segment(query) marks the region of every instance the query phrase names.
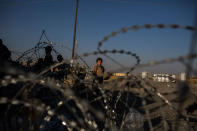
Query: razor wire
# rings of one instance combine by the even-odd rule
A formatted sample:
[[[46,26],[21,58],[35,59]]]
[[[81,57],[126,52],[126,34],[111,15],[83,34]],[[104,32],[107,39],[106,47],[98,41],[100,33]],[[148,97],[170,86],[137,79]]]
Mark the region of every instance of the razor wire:
[[[57,103],[63,103],[66,105],[66,109],[70,110],[76,119],[75,121],[70,121],[67,117],[60,113],[56,116],[62,121],[63,125],[68,125],[69,129],[86,130],[99,130],[98,124],[100,123],[93,119],[101,118],[104,122],[103,129],[118,129],[122,130],[127,122],[129,112],[128,108],[135,108],[139,110],[144,113],[144,118],[143,122],[148,125],[149,130],[167,129],[167,128],[174,129],[172,127],[174,123],[176,127],[180,125],[179,121],[181,120],[186,123],[189,127],[193,128],[191,121],[196,121],[197,117],[186,114],[184,112],[188,107],[196,102],[196,94],[192,92],[187,92],[181,96],[185,99],[182,102],[188,103],[186,107],[179,107],[184,109],[182,111],[177,109],[177,104],[181,102],[166,98],[166,96],[170,95],[174,95],[178,99],[180,94],[175,92],[176,93],[163,94],[155,87],[149,81],[149,79],[142,79],[130,73],[137,68],[148,67],[168,63],[176,62],[180,62],[187,67],[191,68],[189,63],[184,62],[189,59],[196,59],[197,55],[196,53],[190,54],[176,58],[171,58],[158,61],[152,61],[145,64],[140,64],[140,57],[136,54],[129,51],[112,49],[114,50],[102,50],[100,49],[104,42],[115,36],[120,33],[125,33],[130,30],[137,30],[143,28],[149,29],[154,28],[167,28],[192,30],[192,31],[196,30],[196,27],[188,26],[182,26],[174,24],[172,25],[166,25],[162,24],[154,25],[147,24],[139,27],[138,25],[123,28],[117,32],[113,32],[109,35],[104,37],[104,39],[99,42],[98,46],[98,50],[91,53],[85,53],[81,55],[77,55],[75,59],[86,57],[99,54],[103,55],[112,54],[123,54],[128,55],[136,59],[136,63],[131,67],[118,69],[115,71],[129,70],[127,74],[124,78],[113,80],[105,82],[101,85],[95,82],[91,81],[94,77],[91,71],[85,72],[92,77],[91,78],[82,80],[75,73],[71,72],[72,77],[75,81],[75,86],[79,88],[75,91],[74,86],[62,83],[61,81],[53,81],[50,79],[46,83],[48,77],[45,77],[45,74],[51,70],[59,66],[68,62],[69,61],[64,60],[63,62],[55,64],[42,71],[41,73],[37,74],[32,75],[15,78],[16,75],[18,75],[17,71],[13,74],[2,79],[0,84],[0,88],[8,86],[11,84],[15,85],[19,83],[27,84],[24,89],[28,89],[30,93],[34,92],[35,84],[40,84],[50,89],[57,90],[66,98],[60,98],[60,101]],[[89,91],[89,95],[93,95],[96,94],[94,99],[80,98],[78,93],[82,93],[82,91],[79,91],[80,84],[85,84],[85,89]],[[1,98],[0,102],[5,103],[9,103],[11,106],[19,103],[25,103],[19,100],[14,99],[10,100],[6,98]],[[106,114],[99,113],[98,109],[93,106],[92,103],[97,102],[101,102],[102,108],[104,108]],[[153,120],[158,118],[163,117],[163,121],[161,121],[155,125]],[[140,104],[139,106],[135,107],[135,101],[131,101],[131,99],[139,99],[138,104]],[[76,106],[76,107],[69,105],[68,100],[73,100]],[[54,107],[56,108],[50,107],[51,111],[56,111],[58,106]],[[123,109],[122,114],[119,112],[121,104]],[[179,92],[183,92],[182,87],[176,91]],[[171,117],[167,118],[169,116],[168,111],[172,112]],[[187,102],[191,96],[193,101]],[[154,108],[151,108],[152,104],[155,104]],[[18,94],[24,93],[24,90],[23,90]],[[78,111],[80,112],[81,116],[78,116]],[[28,53],[35,50],[34,49],[27,52]],[[47,110],[44,106],[42,110]],[[10,73],[5,71],[6,75]],[[195,72],[194,68],[191,72]],[[30,105],[26,103],[22,105]],[[119,122],[119,119],[123,121]],[[180,82],[177,80],[178,84]],[[91,116],[96,116],[94,118]]]

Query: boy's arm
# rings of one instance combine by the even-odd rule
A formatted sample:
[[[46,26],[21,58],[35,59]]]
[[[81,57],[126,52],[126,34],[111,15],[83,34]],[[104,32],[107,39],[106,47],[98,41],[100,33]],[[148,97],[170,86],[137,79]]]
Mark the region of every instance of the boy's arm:
[[[94,66],[94,69],[93,74],[96,75],[97,71],[97,66]]]
[[[97,69],[95,65],[94,67],[94,72],[95,74]]]

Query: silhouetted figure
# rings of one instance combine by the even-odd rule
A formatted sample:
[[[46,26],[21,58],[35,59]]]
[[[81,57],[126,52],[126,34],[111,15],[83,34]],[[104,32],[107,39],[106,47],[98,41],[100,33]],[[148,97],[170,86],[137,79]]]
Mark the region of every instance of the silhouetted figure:
[[[27,71],[29,71],[27,72],[32,71],[33,66],[33,62],[30,58],[29,60],[27,60],[26,72]]]
[[[67,64],[64,63],[64,64],[59,65],[56,69],[56,78],[60,80],[64,80],[64,76],[65,78],[67,74]],[[57,58],[57,59],[60,64],[63,60],[63,59],[62,55],[58,55]]]
[[[37,62],[34,67],[34,71],[36,72],[40,72],[43,68],[44,66],[44,62],[43,58],[39,58]]]
[[[0,66],[2,66],[7,62],[11,60],[11,53],[8,49],[3,43],[2,39],[0,39],[0,59],[1,63],[0,61]]]
[[[53,64],[53,58],[51,54],[52,50],[52,47],[51,46],[47,46],[46,48],[45,46],[45,55],[46,53],[44,60],[44,64],[47,66]]]
[[[44,62],[43,58],[39,58],[37,62],[38,65],[43,65]]]
[[[98,63],[94,66],[94,73],[96,77],[96,79],[97,79],[99,83],[103,83],[103,78],[105,69],[104,68],[102,65],[103,60],[101,59],[103,58],[97,58],[96,62]]]
[[[63,59],[62,55],[58,55],[57,58],[58,62],[62,62],[63,60]]]

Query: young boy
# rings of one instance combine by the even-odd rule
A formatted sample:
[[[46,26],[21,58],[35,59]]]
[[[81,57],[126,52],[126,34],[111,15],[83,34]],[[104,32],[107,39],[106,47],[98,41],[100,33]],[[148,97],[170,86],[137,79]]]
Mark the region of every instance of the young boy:
[[[101,59],[103,58],[97,58],[96,63],[97,61],[97,65],[94,66],[94,74],[96,75],[96,79],[97,79],[99,83],[103,83],[103,77],[105,69],[104,68],[102,65],[103,60]]]

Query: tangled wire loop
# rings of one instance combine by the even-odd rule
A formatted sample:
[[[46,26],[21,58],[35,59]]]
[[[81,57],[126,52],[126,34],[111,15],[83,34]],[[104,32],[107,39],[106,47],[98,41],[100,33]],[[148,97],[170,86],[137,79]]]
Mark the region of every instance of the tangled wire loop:
[[[129,27],[125,27],[118,31],[113,32],[109,35],[104,37],[98,44],[97,51],[80,55],[76,55],[75,59],[101,54],[116,63],[116,64],[122,65],[106,54],[124,54],[136,58],[136,64],[131,67],[123,67],[117,71],[120,71],[129,69],[125,77],[106,81],[102,84],[98,84],[94,79],[94,76],[90,70],[86,71],[85,74],[91,76],[86,79],[82,79],[76,74],[77,70],[73,67],[73,71],[70,72],[69,76],[62,81],[46,75],[51,70],[67,63],[68,61],[64,61],[53,65],[47,68],[38,74],[30,73],[20,73],[17,70],[10,73],[10,69],[4,71],[6,75],[0,82],[0,90],[2,91],[14,90],[14,94],[7,92],[0,97],[0,105],[5,105],[4,116],[6,123],[9,116],[18,118],[16,123],[21,126],[20,121],[31,120],[27,130],[40,130],[61,128],[63,130],[144,130],[183,130],[187,129],[192,130],[196,130],[197,125],[196,123],[197,119],[196,108],[197,93],[193,87],[176,79],[177,83],[158,83],[149,78],[144,79],[131,73],[134,69],[144,67],[175,62],[177,61],[183,63],[188,69],[193,67],[185,60],[194,59],[197,57],[196,53],[183,56],[156,61],[149,62],[145,64],[140,64],[140,59],[138,55],[130,51],[120,50],[101,50],[103,43],[116,36],[121,33],[125,33],[131,30],[137,30],[143,28],[149,29],[154,28],[169,28],[178,29],[180,28],[193,31],[197,29],[196,27],[175,25],[177,24],[169,25],[160,24],[156,25],[146,24],[142,26],[137,25]],[[26,111],[26,108],[31,109],[22,115],[18,113],[14,114],[9,112],[13,111],[12,107],[20,111]],[[70,77],[74,84],[67,82]],[[32,119],[35,114],[37,122]],[[196,73],[195,69],[191,70]],[[29,116],[28,120],[25,116]]]

